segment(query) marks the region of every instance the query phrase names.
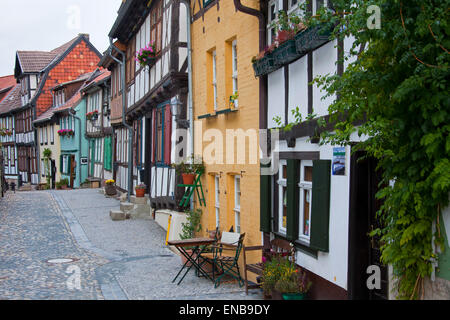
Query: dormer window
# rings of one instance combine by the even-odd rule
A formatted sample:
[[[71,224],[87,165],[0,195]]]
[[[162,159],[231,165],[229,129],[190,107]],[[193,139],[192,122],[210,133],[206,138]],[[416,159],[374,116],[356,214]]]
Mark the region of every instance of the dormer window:
[[[65,102],[65,94],[63,89],[60,90],[56,91],[55,90],[54,97],[54,106],[57,107],[62,106]]]

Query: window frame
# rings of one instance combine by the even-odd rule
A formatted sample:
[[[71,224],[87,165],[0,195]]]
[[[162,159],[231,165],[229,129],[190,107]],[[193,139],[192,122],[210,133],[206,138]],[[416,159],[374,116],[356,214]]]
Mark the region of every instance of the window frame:
[[[217,78],[217,52],[218,51],[214,50],[212,52],[212,77],[213,97],[213,101],[214,111],[217,111],[218,109],[218,97]]]
[[[279,164],[279,173],[278,178],[275,182],[277,188],[278,196],[278,203],[276,204],[278,207],[278,228],[277,232],[281,234],[286,235],[287,233],[287,220],[286,223],[286,227],[283,227],[284,207],[284,195],[287,197],[287,177],[283,178],[284,169],[283,171],[283,166],[286,166],[286,171],[287,169],[287,160],[283,159],[280,159]],[[285,188],[286,190],[284,194],[283,195],[283,188]],[[287,204],[286,207],[287,209]]]
[[[238,91],[238,65],[237,46],[237,41],[236,39],[232,41],[232,77],[233,91],[233,95],[237,93]]]
[[[234,208],[233,210],[235,214],[235,221],[236,231],[237,233],[241,233],[241,181],[241,176],[237,175],[234,178]]]
[[[305,181],[305,168],[309,167],[313,169],[313,160],[300,160],[300,177],[298,185],[299,191],[299,225],[298,240],[310,244],[311,228],[312,201],[313,178],[311,175],[311,181]],[[309,216],[308,235],[303,234],[304,226],[304,208],[305,202],[304,195],[304,191],[309,191]]]
[[[214,204],[216,220],[216,228],[219,228],[220,226],[220,177],[219,175],[215,175],[214,178],[214,196],[215,194]]]

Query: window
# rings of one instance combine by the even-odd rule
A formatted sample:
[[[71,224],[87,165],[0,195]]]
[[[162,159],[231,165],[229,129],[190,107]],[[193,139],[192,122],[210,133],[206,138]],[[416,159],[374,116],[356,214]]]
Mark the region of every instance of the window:
[[[47,126],[45,127],[43,127],[44,133],[44,141],[45,145],[48,145],[48,131]]]
[[[217,83],[217,60],[216,51],[214,50],[212,54],[212,77],[213,75],[212,81],[213,93],[213,97],[214,111],[217,111],[218,106],[218,102]]]
[[[312,176],[313,166],[312,161],[301,161],[300,173],[299,194],[299,234],[299,239],[305,241],[309,243],[311,226],[311,215],[312,183]]]
[[[237,60],[237,40],[234,40],[232,43],[232,66],[233,70],[232,74],[233,90],[233,94],[236,94],[238,91],[238,72],[237,65],[238,67]]]
[[[163,109],[159,107],[156,113],[156,160],[159,164],[163,162],[163,147],[164,143],[163,124]]]
[[[316,0],[313,5],[313,11],[315,15],[322,7],[328,7],[328,0]]]
[[[278,193],[279,205],[278,210],[279,214],[278,225],[278,232],[285,234],[287,227],[287,205],[288,207],[287,198],[287,162],[284,160],[280,160],[280,164],[279,177],[277,182],[278,186]]]
[[[219,228],[220,226],[220,177],[217,175],[214,180],[215,180],[215,206],[216,224],[216,228]]]
[[[51,124],[50,129],[50,142],[53,146],[54,142],[54,124]]]
[[[278,10],[279,12],[278,5],[278,0],[273,0],[269,2],[268,11],[269,9],[268,16],[268,22],[267,29],[268,43],[270,46],[276,37],[276,34],[275,27],[272,27],[272,23],[276,21],[278,17]]]
[[[163,5],[163,1],[158,1],[154,6],[150,13],[151,17],[150,41],[155,43],[156,48],[156,52],[157,52],[161,51],[162,47],[162,19]]]
[[[234,194],[235,203],[234,207],[235,219],[236,232],[241,234],[241,228],[240,215],[241,209],[240,211],[241,197],[241,188],[240,183],[241,185],[241,177],[239,176],[235,176],[234,180],[235,186],[234,185],[235,196]]]

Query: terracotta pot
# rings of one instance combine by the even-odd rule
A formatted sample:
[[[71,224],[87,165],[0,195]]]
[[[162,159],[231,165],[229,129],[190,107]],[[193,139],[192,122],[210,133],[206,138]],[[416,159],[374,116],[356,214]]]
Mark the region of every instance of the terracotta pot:
[[[188,185],[193,185],[194,183],[195,178],[195,174],[187,174],[183,173],[182,176],[183,180],[183,184]]]
[[[109,184],[105,185],[105,191],[106,195],[111,196],[116,195],[117,193],[116,186],[112,185],[107,185]]]
[[[137,197],[141,198],[146,196],[145,195],[146,190],[144,189],[135,189],[136,194],[136,198]]]

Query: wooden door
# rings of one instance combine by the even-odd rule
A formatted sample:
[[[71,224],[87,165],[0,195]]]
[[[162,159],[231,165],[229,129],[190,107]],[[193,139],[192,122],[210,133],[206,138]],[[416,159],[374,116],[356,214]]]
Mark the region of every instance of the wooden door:
[[[377,161],[372,158],[367,158],[365,152],[357,152],[352,154],[351,165],[349,228],[348,278],[348,295],[349,299],[356,300],[362,299],[369,300],[388,299],[388,274],[387,267],[381,263],[380,239],[378,237],[370,238],[369,233],[380,226],[380,220],[375,216],[382,203],[375,196],[378,190],[381,177],[380,172],[376,171]],[[369,288],[367,281],[372,274],[367,270],[371,266],[379,267],[380,273],[380,277],[381,289]]]
[[[69,187],[72,188],[74,187],[74,181],[76,177],[76,173],[75,169],[77,165],[76,160],[75,162],[75,157],[74,155],[70,155],[70,178]]]

